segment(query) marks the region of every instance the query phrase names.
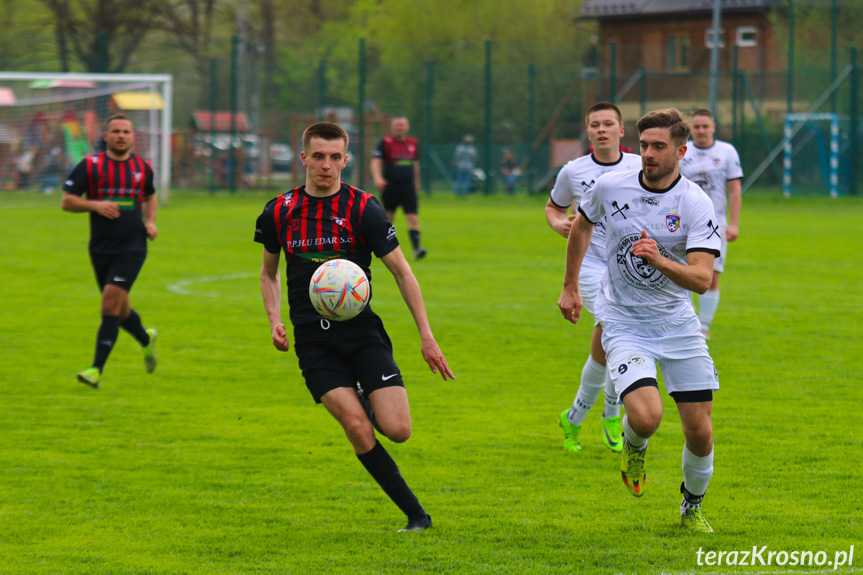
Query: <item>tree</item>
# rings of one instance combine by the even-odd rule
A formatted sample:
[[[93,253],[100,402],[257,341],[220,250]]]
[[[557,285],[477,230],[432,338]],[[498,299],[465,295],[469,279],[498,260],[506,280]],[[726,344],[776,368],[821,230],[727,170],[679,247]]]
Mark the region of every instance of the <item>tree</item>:
[[[85,0],[38,0],[47,7],[54,20],[57,54],[64,72],[71,69],[70,56],[74,57],[82,63],[87,72],[123,72],[143,39],[153,27],[163,0],[100,0],[96,2]]]

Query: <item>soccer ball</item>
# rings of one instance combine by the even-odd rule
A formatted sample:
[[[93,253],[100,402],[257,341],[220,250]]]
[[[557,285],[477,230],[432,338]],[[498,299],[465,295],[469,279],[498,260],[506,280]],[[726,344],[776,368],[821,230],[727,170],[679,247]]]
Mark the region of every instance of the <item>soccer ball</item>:
[[[362,269],[351,261],[344,259],[334,259],[323,264],[313,273],[309,287],[309,294],[311,302],[317,312],[325,318],[338,321],[348,320],[358,315],[367,305],[370,295],[370,283]]]

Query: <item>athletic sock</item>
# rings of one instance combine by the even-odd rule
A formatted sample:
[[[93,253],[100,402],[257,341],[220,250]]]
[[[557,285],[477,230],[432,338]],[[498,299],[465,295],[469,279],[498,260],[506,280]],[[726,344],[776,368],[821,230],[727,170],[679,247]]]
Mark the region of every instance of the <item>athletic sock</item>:
[[[150,342],[150,337],[142,325],[141,318],[133,308],[128,317],[120,323],[120,326],[129,333],[139,342],[142,347],[146,347]]]
[[[630,426],[628,420],[628,414],[625,414],[622,420],[622,426],[625,438],[628,443],[638,450],[646,449],[648,440],[649,439],[638,436]]]
[[[607,419],[621,416],[620,415],[620,409],[619,398],[613,383],[606,368],[605,381],[605,391],[604,396],[605,404],[603,412],[603,418]]]
[[[691,452],[685,445],[682,456],[682,467],[684,479],[682,490],[684,497],[681,507],[681,514],[691,507],[699,507],[713,473],[714,450],[704,457],[700,457]]]
[[[378,442],[369,452],[362,454],[357,454],[358,459],[369,473],[404,514],[411,517],[424,515],[425,511],[414,494],[403,479],[396,464],[382,445]]]
[[[101,323],[97,333],[96,346],[94,358],[92,365],[102,371],[115,343],[119,333],[119,316],[103,315]]]
[[[720,297],[720,290],[707,290],[705,293],[699,296],[699,309],[698,316],[703,328],[709,329],[717,310]]]
[[[605,375],[607,371],[605,367],[597,362],[589,355],[583,367],[581,374],[581,379],[577,394],[573,401],[573,405],[569,412],[568,417],[569,422],[574,425],[581,425],[603,389]]]
[[[409,235],[412,246],[414,251],[417,251],[420,247],[420,230],[409,230]]]

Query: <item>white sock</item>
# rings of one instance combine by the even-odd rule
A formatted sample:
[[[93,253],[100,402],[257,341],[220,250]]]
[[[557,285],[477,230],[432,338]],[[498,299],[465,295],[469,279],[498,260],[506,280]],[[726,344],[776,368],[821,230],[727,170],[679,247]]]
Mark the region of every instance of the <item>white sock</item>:
[[[581,375],[581,380],[578,391],[568,415],[569,422],[574,425],[581,425],[589,411],[597,399],[603,388],[606,371],[606,367],[598,363],[589,355],[584,365]]]
[[[603,412],[603,418],[607,419],[620,416],[620,411],[619,398],[613,383],[606,368],[605,385],[605,392],[604,394],[605,404]]]
[[[699,309],[698,316],[703,328],[709,328],[713,320],[717,310],[720,297],[720,290],[707,290],[704,294],[699,296]]]
[[[714,451],[712,450],[710,454],[704,457],[697,456],[690,451],[688,447],[684,446],[682,457],[682,467],[684,479],[684,488],[691,494],[699,498],[703,496],[706,492],[708,485],[713,473]],[[696,507],[700,506],[700,500],[695,504],[688,502],[685,497],[680,507],[682,512],[691,507]]]
[[[639,449],[646,448],[647,446],[648,439],[638,436],[633,429],[629,426],[628,419],[628,414],[625,414],[622,420],[622,426],[625,438],[628,443],[634,447]]]

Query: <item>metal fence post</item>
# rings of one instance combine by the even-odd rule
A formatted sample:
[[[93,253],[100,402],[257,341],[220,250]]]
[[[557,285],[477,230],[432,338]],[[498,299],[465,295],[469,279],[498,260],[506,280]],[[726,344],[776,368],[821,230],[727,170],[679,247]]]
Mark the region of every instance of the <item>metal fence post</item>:
[[[535,67],[533,63],[528,64],[528,103],[527,126],[527,141],[531,143],[534,139],[535,107]],[[528,195],[533,193],[533,169],[534,157],[531,153],[526,167],[527,173],[527,185]]]
[[[426,126],[425,143],[422,147],[423,153],[423,161],[421,175],[423,188],[427,194],[431,195],[431,172],[432,162],[431,155],[433,143],[433,107],[434,85],[434,65],[432,61],[426,62]]]
[[[216,149],[215,140],[215,119],[217,108],[218,83],[217,78],[218,62],[216,58],[210,58],[210,93],[209,97],[210,117],[209,129],[210,139],[209,185],[211,194],[215,192]]]
[[[737,103],[738,95],[738,46],[735,44],[732,51],[733,56],[732,87],[731,93],[732,101],[732,144],[738,149],[739,143],[737,138],[738,132],[738,107]]]
[[[365,43],[365,38],[359,38],[359,57],[358,66],[359,70],[358,91],[358,126],[357,151],[358,185],[361,189],[365,189],[365,150],[366,146],[365,135],[365,94],[366,72]]]
[[[859,115],[858,104],[860,96],[859,89],[859,78],[860,72],[857,66],[857,56],[856,45],[850,46],[850,63],[851,67],[850,84],[851,99],[849,112],[850,122],[850,143],[848,155],[850,164],[849,179],[849,195],[856,196],[858,183],[858,165],[859,136],[860,132],[859,127]]]
[[[492,44],[491,40],[486,40],[485,45],[485,108],[484,131],[484,151],[483,166],[486,176],[484,186],[484,194],[491,194],[491,178],[489,177],[491,172],[491,148],[492,96],[492,71],[491,66],[492,48]]]
[[[789,11],[788,18],[788,54],[787,77],[786,102],[786,113],[793,113],[793,97],[794,41],[795,13],[793,0],[788,0]]]
[[[229,170],[229,189],[231,193],[235,193],[237,189],[236,181],[237,177],[237,150],[234,148],[236,135],[236,116],[238,109],[238,61],[239,39],[236,34],[232,36],[231,45],[231,77],[230,100],[230,136],[229,151],[230,155]]]
[[[322,59],[319,63],[318,72],[318,112],[317,116],[319,121],[325,121],[326,93],[326,61]]]

